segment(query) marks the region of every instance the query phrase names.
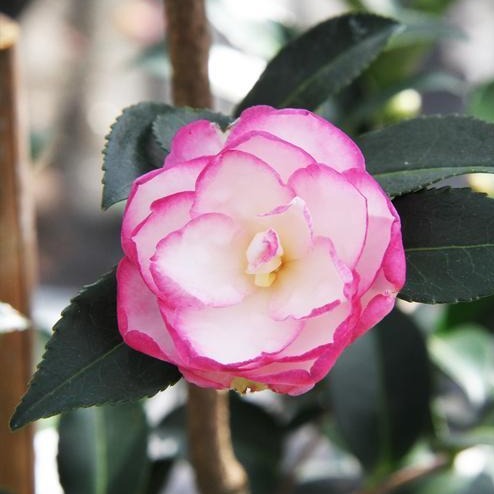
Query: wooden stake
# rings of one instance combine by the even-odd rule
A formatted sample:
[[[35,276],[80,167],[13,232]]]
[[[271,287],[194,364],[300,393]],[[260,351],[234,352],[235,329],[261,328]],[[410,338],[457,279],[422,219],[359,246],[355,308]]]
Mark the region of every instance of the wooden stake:
[[[8,303],[23,314],[29,314],[29,298],[33,277],[33,254],[34,234],[32,210],[26,185],[28,166],[23,150],[25,142],[22,137],[19,115],[17,83],[16,78],[15,46],[18,38],[18,29],[17,24],[4,16],[0,15],[0,301]],[[31,372],[31,331],[17,331],[0,335],[0,487],[14,494],[30,494],[34,493],[33,443],[32,428],[29,426],[14,434],[8,428],[9,419],[26,388]]]

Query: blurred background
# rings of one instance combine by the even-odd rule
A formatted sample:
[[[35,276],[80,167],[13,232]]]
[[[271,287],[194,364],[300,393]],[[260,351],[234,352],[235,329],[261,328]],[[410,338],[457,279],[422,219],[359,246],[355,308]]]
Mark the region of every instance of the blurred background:
[[[19,48],[21,86],[27,119],[35,187],[39,254],[39,283],[34,300],[34,318],[40,334],[39,353],[60,313],[81,286],[92,282],[116,264],[120,257],[119,235],[122,204],[101,212],[101,154],[109,128],[124,107],[146,100],[169,101],[169,71],[165,42],[166,22],[160,0],[0,0],[0,11],[16,18],[22,29]],[[465,112],[494,122],[494,0],[255,0],[207,0],[213,42],[210,59],[210,76],[217,109],[227,113],[247,93],[269,60],[287,42],[317,22],[353,9],[362,9],[398,18],[408,27],[354,84],[333,100],[327,101],[318,111],[353,135],[420,114]],[[452,491],[445,487],[452,477],[433,487],[423,485],[398,492],[464,493],[494,492],[494,424],[492,401],[494,394],[494,308],[491,300],[465,307],[420,307],[403,303],[395,321],[399,325],[413,321],[427,347],[427,369],[432,368],[432,386],[427,398],[427,417],[385,474],[424,458],[455,465],[455,474],[471,479],[467,491],[457,483]],[[348,433],[332,400],[342,371],[336,370],[331,393],[324,386],[294,404],[263,393],[250,399],[265,416],[264,427],[272,427],[271,418],[284,424],[279,446],[273,453],[277,479],[290,485],[278,493],[352,492],[365,477],[379,476],[379,469],[385,468]],[[150,457],[170,460],[162,480],[162,492],[192,494],[189,468],[184,458],[180,413],[185,391],[180,385],[145,405],[150,424],[167,427],[149,438]],[[37,459],[37,494],[61,494],[55,459],[58,439],[55,419],[42,422],[36,437]],[[487,176],[471,177],[471,186],[489,191],[493,188]],[[275,493],[268,483],[257,492]],[[439,457],[434,453],[437,441],[442,441]],[[239,411],[249,419],[256,410]],[[341,368],[354,365],[348,358]],[[258,445],[248,454],[259,455]],[[417,456],[406,460],[412,449]],[[355,352],[367,352],[363,344]]]

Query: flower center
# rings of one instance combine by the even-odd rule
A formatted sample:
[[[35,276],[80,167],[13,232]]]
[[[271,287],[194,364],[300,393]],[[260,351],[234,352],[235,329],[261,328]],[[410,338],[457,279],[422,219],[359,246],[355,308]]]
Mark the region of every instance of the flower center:
[[[256,234],[251,241],[246,251],[247,263],[246,273],[255,275],[254,282],[256,286],[263,287],[270,287],[276,278],[276,274],[282,264],[283,249],[278,235],[276,231],[272,229],[267,230]]]
[[[266,384],[246,379],[242,377],[236,377],[231,380],[230,387],[236,391],[241,394],[245,394],[251,392],[266,390],[268,386]]]

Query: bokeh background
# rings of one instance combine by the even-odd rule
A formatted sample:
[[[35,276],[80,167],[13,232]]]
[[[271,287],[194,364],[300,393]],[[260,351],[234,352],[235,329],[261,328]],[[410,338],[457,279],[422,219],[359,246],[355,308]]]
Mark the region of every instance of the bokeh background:
[[[24,110],[27,116],[35,189],[39,255],[39,282],[34,299],[34,317],[41,348],[61,310],[82,285],[92,282],[115,265],[120,257],[119,234],[122,206],[101,212],[101,154],[109,128],[123,108],[143,100],[170,101],[169,70],[163,38],[167,28],[160,0],[0,0],[0,11],[15,17],[22,27],[19,49]],[[361,132],[421,113],[468,112],[494,121],[492,81],[494,77],[494,2],[490,0],[369,0],[365,1],[311,0],[207,0],[213,42],[210,60],[210,76],[217,109],[226,113],[246,94],[269,60],[282,45],[317,22],[357,7],[386,15],[401,17],[418,26],[403,43],[407,51],[372,68],[371,75],[342,95],[341,103],[330,102],[320,111],[351,132]],[[487,338],[455,342],[454,347],[482,344],[489,354],[476,362],[481,378],[467,367],[459,371],[456,380],[442,382],[448,398],[441,406],[466,428],[477,416],[477,406],[486,407],[494,393],[494,346],[489,321],[479,330]],[[302,454],[301,479],[316,475],[330,459],[346,480],[358,478],[361,467],[352,455],[335,455],[330,433],[323,436],[311,425],[285,439],[281,469],[289,470]],[[61,494],[56,468],[57,434],[54,420],[41,421],[36,438],[37,468],[37,494]],[[184,401],[184,390],[180,385],[146,404],[149,420],[157,423],[166,411],[173,410]],[[181,460],[172,467],[163,491],[169,494],[193,493],[188,464]],[[494,450],[484,445],[467,451],[456,467],[467,475],[494,458]],[[417,313],[425,333],[436,329],[445,307],[422,309],[402,303],[403,311]],[[176,435],[166,435],[149,442],[151,455],[166,456],[181,449]],[[251,399],[277,411],[286,406],[265,392]],[[491,185],[486,176],[471,178],[471,185],[489,190]],[[457,355],[450,354],[444,358],[455,368]],[[368,103],[368,108],[351,106],[353,101]]]

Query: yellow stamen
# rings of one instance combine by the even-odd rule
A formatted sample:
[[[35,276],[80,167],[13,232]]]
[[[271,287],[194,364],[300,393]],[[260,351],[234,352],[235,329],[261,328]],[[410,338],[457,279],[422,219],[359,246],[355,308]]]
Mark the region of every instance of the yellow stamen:
[[[242,377],[235,377],[231,382],[230,387],[236,391],[241,394],[245,394],[249,392],[261,391],[269,388],[265,384],[249,380]]]
[[[276,278],[276,272],[272,271],[273,272],[265,273],[259,273],[255,274],[254,284],[257,286],[262,287],[270,287]]]

